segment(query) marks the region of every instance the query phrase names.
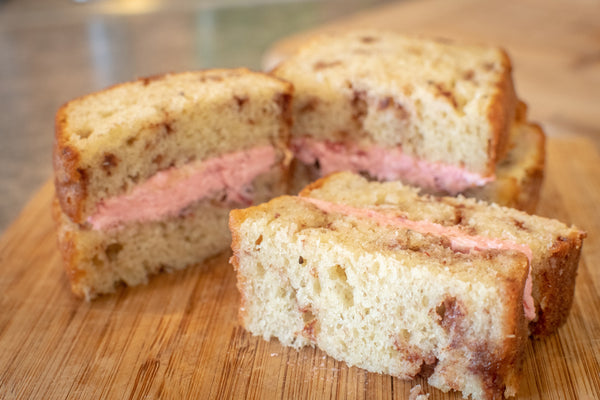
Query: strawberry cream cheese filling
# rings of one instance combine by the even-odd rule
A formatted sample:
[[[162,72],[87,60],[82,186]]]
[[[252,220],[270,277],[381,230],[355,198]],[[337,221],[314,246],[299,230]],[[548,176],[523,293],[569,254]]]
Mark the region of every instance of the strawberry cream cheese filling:
[[[414,185],[433,190],[442,190],[452,194],[456,194],[474,186],[481,186],[494,180],[494,176],[485,177],[460,167],[437,162],[430,162],[403,153],[401,147],[385,148],[374,145],[359,147],[352,143],[345,143],[315,140],[309,137],[300,137],[292,140],[292,149],[296,157],[305,164],[313,164],[318,161],[323,176],[339,171],[366,172],[372,177],[381,181],[401,180],[405,183]]]
[[[450,241],[453,250],[460,251],[495,249],[515,250],[524,253],[529,261],[528,275],[525,284],[523,296],[523,302],[524,312],[527,319],[532,320],[536,317],[534,302],[532,295],[531,263],[533,255],[529,246],[512,241],[476,235],[470,235],[455,227],[449,227],[427,221],[414,221],[400,216],[365,208],[358,208],[347,205],[328,202],[323,200],[305,197],[300,197],[326,212],[336,212],[341,214],[374,220],[379,224],[402,227],[421,233],[447,237]]]
[[[157,220],[166,216],[176,215],[189,205],[202,199],[224,192],[226,201],[246,205],[251,205],[250,183],[259,175],[268,171],[275,162],[275,149],[271,146],[260,146],[248,150],[230,153],[206,160],[190,163],[177,168],[173,167],[157,173],[146,181],[134,187],[130,193],[105,199],[99,202],[96,212],[87,219],[94,229],[100,230],[130,222],[143,222]]]

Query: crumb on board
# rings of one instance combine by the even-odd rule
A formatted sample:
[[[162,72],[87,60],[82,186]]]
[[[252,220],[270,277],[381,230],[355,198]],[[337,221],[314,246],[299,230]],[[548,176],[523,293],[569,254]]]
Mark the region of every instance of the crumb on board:
[[[429,398],[429,393],[424,393],[424,392],[421,386],[421,385],[416,384],[418,385],[416,385],[410,389],[409,399],[407,400],[428,400]]]

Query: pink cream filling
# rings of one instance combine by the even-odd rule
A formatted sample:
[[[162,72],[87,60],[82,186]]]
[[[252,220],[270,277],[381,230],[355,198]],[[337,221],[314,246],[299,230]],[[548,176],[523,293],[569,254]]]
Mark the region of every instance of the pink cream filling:
[[[352,143],[333,142],[316,140],[309,137],[299,137],[292,140],[292,148],[296,157],[306,164],[313,164],[318,160],[323,175],[341,171],[351,171],[356,173],[365,171],[374,178],[384,181],[400,180],[405,183],[433,190],[442,190],[454,194],[461,192],[470,187],[481,186],[495,179],[495,176],[485,177],[460,167],[439,162],[430,162],[403,153],[401,147],[389,148],[372,145],[360,148]]]
[[[371,209],[357,208],[348,205],[333,203],[318,199],[303,197],[301,198],[309,202],[326,212],[336,212],[361,218],[366,218],[371,219],[382,225],[388,225],[401,227],[413,230],[420,233],[446,237],[450,239],[453,250],[464,251],[483,249],[500,249],[515,250],[524,253],[527,257],[529,261],[529,270],[524,289],[523,298],[523,305],[526,318],[532,320],[536,317],[534,302],[532,294],[531,264],[533,256],[532,252],[529,246],[512,241],[467,234],[456,227],[448,227],[427,221],[413,221],[401,216],[391,216]]]
[[[260,146],[249,150],[230,153],[203,161],[190,163],[178,168],[173,167],[157,173],[143,183],[138,185],[128,194],[117,196],[100,201],[96,212],[87,219],[94,229],[103,229],[134,221],[138,222],[153,221],[169,215],[175,215],[194,202],[224,190],[227,201],[247,205],[251,205],[251,198],[248,192],[248,185],[259,175],[268,171],[275,162],[275,149],[271,146]]]

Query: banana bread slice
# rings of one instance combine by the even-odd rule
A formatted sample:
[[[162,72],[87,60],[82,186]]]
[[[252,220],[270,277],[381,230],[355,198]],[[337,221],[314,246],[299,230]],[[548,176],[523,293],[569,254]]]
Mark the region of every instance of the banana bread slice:
[[[391,218],[375,210],[354,208],[311,198],[283,196],[264,204],[229,213],[233,255],[231,261],[237,273],[237,283],[241,296],[240,321],[248,331],[265,339],[276,338],[284,345],[298,348],[309,345],[318,347],[334,358],[370,371],[410,379],[420,374],[427,376],[429,384],[444,391],[457,390],[476,399],[493,399],[516,394],[524,346],[527,340],[525,310],[529,266],[527,256],[516,249],[495,244],[476,249],[463,238],[440,232],[428,225],[410,226],[402,218]]]

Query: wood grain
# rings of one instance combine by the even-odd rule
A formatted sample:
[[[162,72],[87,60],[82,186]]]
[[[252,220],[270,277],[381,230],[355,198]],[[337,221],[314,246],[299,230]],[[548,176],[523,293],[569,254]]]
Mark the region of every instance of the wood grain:
[[[35,398],[81,399],[112,398],[136,399],[149,398],[281,398],[406,399],[413,384],[421,384],[432,400],[461,398],[455,393],[445,394],[428,386],[424,380],[406,381],[365,371],[334,360],[315,348],[304,348],[299,352],[248,334],[237,323],[238,294],[232,268],[227,262],[229,254],[223,254],[204,264],[177,273],[157,275],[145,286],[120,289],[116,294],[102,297],[91,303],[81,302],[71,295],[56,247],[50,212],[50,200],[54,189],[50,183],[40,190],[0,240],[0,399]],[[550,338],[532,341],[527,350],[519,399],[600,399],[600,283],[600,206],[600,155],[587,138],[551,138],[549,145],[547,177],[539,210],[541,214],[577,224],[588,232],[579,269],[574,305],[566,325]]]

